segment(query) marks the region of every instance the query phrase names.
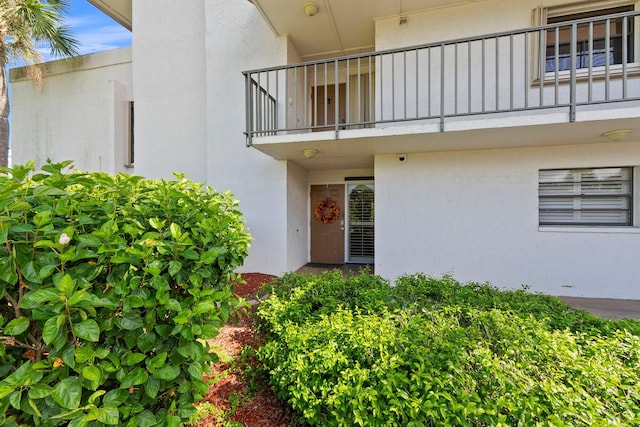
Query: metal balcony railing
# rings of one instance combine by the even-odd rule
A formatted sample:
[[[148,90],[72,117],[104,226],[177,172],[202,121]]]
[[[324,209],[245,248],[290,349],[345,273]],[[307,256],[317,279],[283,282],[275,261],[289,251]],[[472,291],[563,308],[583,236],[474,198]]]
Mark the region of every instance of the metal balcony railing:
[[[246,142],[250,146],[254,137],[329,130],[339,131],[359,128],[392,126],[405,122],[423,123],[439,120],[441,132],[445,130],[445,122],[452,117],[502,113],[531,114],[531,110],[562,109],[568,113],[567,120],[574,121],[577,109],[586,105],[640,100],[640,46],[634,26],[640,12],[634,11],[552,24],[525,29],[396,49],[244,72],[246,95]]]

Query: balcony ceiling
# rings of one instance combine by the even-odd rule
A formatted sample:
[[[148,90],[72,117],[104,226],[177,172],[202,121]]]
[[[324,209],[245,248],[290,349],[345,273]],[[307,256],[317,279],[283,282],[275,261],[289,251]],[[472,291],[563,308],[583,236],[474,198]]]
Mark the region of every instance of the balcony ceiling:
[[[303,61],[373,51],[375,43],[374,21],[379,18],[404,16],[420,11],[474,2],[478,0],[315,0],[318,10],[315,16],[305,16],[304,7],[310,0],[248,0],[257,7],[272,30],[278,36],[288,35],[292,43]]]
[[[95,6],[117,22],[129,30],[132,31],[132,0],[86,0],[90,3]]]

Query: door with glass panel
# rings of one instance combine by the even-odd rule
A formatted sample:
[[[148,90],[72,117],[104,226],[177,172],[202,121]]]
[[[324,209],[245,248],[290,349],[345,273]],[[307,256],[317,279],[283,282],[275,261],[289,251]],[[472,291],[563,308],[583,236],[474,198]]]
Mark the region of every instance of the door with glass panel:
[[[374,262],[374,183],[347,184],[348,218],[348,262],[353,263],[365,263],[370,264]]]

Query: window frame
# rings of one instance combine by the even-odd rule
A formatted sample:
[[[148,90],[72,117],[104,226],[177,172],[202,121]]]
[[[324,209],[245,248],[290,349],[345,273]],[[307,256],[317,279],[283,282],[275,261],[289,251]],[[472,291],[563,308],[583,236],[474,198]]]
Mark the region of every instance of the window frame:
[[[626,228],[634,227],[637,222],[636,213],[634,207],[638,199],[636,187],[637,175],[635,166],[601,166],[595,167],[555,168],[538,170],[538,227],[595,228],[599,227]],[[545,172],[566,172],[570,174],[590,172],[594,173],[603,172],[611,169],[621,169],[621,175],[625,175],[625,171],[628,171],[628,178],[620,183],[626,183],[628,190],[624,193],[595,192],[590,194],[570,192],[563,194],[542,194],[543,181],[541,175]],[[571,209],[579,216],[581,212],[596,211],[598,209],[588,208],[581,209],[583,201],[593,201],[597,199],[605,199],[610,197],[627,198],[627,209],[619,209],[627,213],[627,222],[608,222],[604,221],[594,222],[576,220],[572,221],[543,221],[543,210],[552,211],[555,209],[542,207],[543,203],[555,199],[574,199],[574,203],[578,200],[580,207]],[[581,176],[580,181],[566,181],[565,184],[582,187],[590,183]],[[567,211],[567,208],[557,208],[557,212]],[[602,181],[611,183],[612,181]]]
[[[561,17],[585,13],[590,13],[625,7],[631,7],[633,11],[640,11],[640,0],[602,0],[598,1],[590,1],[554,6],[540,6],[532,12],[533,26],[542,26],[547,25],[549,19],[557,19]],[[628,30],[632,38],[631,55],[626,64],[616,64],[604,65],[576,67],[576,78],[581,79],[591,76],[596,78],[603,77],[607,74],[613,76],[621,75],[625,66],[628,73],[640,73],[640,17],[636,16]],[[562,81],[569,80],[571,69],[546,71],[547,58],[546,54],[547,46],[547,38],[542,36],[532,42],[532,58],[537,58],[532,62],[534,81],[552,81],[557,78]]]

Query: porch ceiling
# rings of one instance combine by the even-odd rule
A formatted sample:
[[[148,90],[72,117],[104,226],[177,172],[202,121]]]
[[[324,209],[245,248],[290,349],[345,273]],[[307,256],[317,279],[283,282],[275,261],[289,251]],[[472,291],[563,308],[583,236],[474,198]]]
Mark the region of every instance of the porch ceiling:
[[[374,50],[375,40],[374,21],[379,18],[408,15],[419,11],[481,1],[484,0],[248,0],[257,7],[272,30],[277,36],[288,35],[293,45],[303,61],[350,54],[366,52]],[[316,3],[318,10],[315,16],[305,16],[304,5],[309,2]]]
[[[129,30],[132,31],[132,0],[86,0],[90,3],[95,6],[117,22]]]
[[[339,139],[335,139],[335,131],[308,133],[304,134],[254,138],[252,147],[278,160],[288,159],[308,170],[318,170],[360,168],[370,168],[374,166],[374,155],[408,153],[408,161],[412,161],[410,153],[445,151],[473,150],[562,145],[573,145],[597,143],[617,144],[602,135],[606,132],[619,129],[630,129],[631,133],[622,141],[640,141],[640,120],[636,117],[604,120],[591,120],[587,117],[572,124],[562,120],[545,124],[507,123],[501,119],[502,124],[494,123],[491,119],[483,120],[450,122],[446,125],[451,130],[439,132],[439,123],[420,125],[340,131]],[[314,149],[319,151],[313,158],[305,158],[302,149]],[[563,118],[567,115],[560,114]]]

